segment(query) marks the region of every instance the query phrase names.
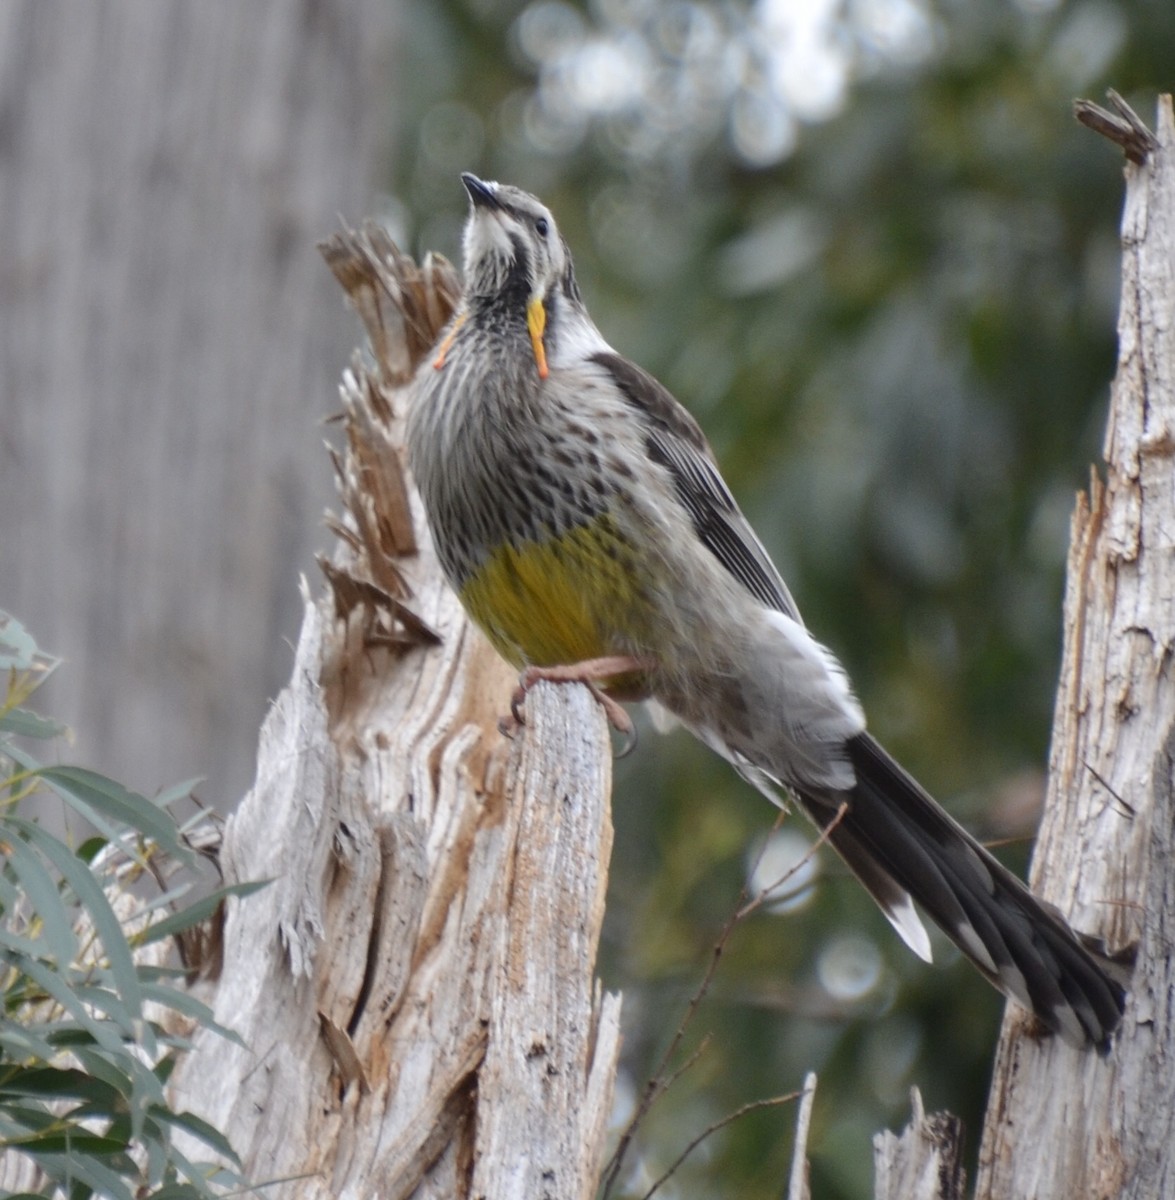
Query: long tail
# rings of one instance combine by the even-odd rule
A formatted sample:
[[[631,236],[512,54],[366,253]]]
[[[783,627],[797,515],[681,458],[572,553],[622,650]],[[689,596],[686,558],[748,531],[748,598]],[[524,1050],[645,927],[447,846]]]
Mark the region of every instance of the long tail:
[[[1046,906],[946,813],[936,802],[870,735],[863,733],[847,742],[858,785],[848,796],[829,793],[799,794],[804,807],[823,829],[835,816],[841,800],[847,799],[847,809],[829,839],[910,945],[926,958],[930,947],[908,901],[911,896],[983,974],[1004,993],[1034,1012],[1047,1027],[1077,1047],[1093,1044],[1104,1050],[1123,1013],[1124,991],[1055,911]]]

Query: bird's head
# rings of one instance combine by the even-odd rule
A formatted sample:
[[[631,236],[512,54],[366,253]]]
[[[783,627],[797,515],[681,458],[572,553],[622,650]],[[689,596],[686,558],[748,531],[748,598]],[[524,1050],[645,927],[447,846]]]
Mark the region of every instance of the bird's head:
[[[509,321],[524,315],[541,378],[548,374],[545,339],[558,328],[594,328],[582,306],[569,250],[549,210],[536,197],[513,186],[484,181],[466,171],[461,177],[472,204],[464,235],[465,297],[472,310],[481,308]]]
[[[467,294],[473,300],[528,303],[545,300],[553,287],[571,271],[571,257],[549,210],[537,198],[513,186],[484,181],[467,171],[461,178],[471,200],[471,211],[464,232],[465,285]]]

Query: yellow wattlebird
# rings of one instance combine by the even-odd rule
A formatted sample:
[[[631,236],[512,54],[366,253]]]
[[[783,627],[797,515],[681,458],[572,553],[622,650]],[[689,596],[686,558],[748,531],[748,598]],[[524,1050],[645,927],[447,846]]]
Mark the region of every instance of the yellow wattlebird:
[[[618,728],[632,728],[619,700],[652,698],[774,800],[786,788],[821,829],[834,825],[828,838],[909,946],[928,961],[931,947],[912,898],[992,983],[1072,1044],[1106,1046],[1122,1015],[1124,992],[1066,924],[958,825],[872,737],[843,668],[808,632],[791,594],[728,490],[698,424],[655,378],[611,349],[589,316],[576,284],[570,252],[547,208],[531,194],[465,174],[471,209],[464,237],[465,293],[434,357],[419,369],[408,425],[409,457],[444,571],[468,612],[503,656],[522,671],[514,712],[536,679],[578,680],[591,686]]]

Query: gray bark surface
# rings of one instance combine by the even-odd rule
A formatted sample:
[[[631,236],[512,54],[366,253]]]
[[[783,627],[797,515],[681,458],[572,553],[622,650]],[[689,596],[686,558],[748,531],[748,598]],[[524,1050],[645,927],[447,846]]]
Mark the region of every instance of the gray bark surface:
[[[208,776],[202,797],[224,809],[248,787],[266,701],[285,679],[300,615],[296,581],[325,539],[317,520],[328,499],[316,426],[334,406],[336,365],[351,343],[344,310],[312,247],[340,213],[368,207],[384,122],[390,0],[311,4],[225,0],[13,0],[0,6],[0,440],[0,603],[27,623],[40,643],[68,659],[45,703],[78,732],[71,756],[148,794],[188,776]]]

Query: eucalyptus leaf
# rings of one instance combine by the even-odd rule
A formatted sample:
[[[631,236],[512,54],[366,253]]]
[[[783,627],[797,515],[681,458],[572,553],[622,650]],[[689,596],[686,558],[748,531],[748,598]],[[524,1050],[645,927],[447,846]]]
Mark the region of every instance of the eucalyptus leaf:
[[[169,1149],[171,1160],[180,1172],[187,1177],[189,1187],[193,1189],[191,1195],[209,1197],[214,1194],[208,1184],[208,1176],[218,1169],[214,1167],[203,1169],[192,1162],[171,1142]],[[170,1113],[166,1123],[183,1128],[182,1124],[172,1119],[178,1114]],[[225,1141],[228,1157],[237,1162],[236,1155]]]
[[[47,869],[39,856],[20,833],[7,837],[8,861],[29,903],[42,922],[41,934],[37,941],[43,946],[41,953],[53,957],[63,966],[71,963],[76,951],[76,942],[72,927],[72,916],[62,898],[58,884]]]
[[[214,914],[222,901],[231,896],[243,897],[254,893],[269,885],[270,879],[234,884],[218,889],[176,913],[152,924],[137,940],[137,945],[146,945],[191,928]]]
[[[200,1187],[191,1183],[177,1182],[166,1184],[152,1194],[151,1200],[199,1200],[210,1195],[215,1194],[204,1188]]]
[[[134,1096],[135,1084],[131,1074],[138,1063],[137,1056],[124,1055],[120,1060],[113,1060],[107,1055],[95,1049],[90,1045],[72,1047],[72,1053],[85,1071],[105,1085],[118,1092],[125,1100]],[[133,1064],[128,1066],[127,1059]]]
[[[168,1109],[152,1109],[152,1115],[157,1119],[186,1132],[206,1144],[217,1153],[228,1159],[237,1166],[241,1165],[240,1160],[227,1138],[219,1131],[206,1121],[189,1112],[177,1113]]]
[[[22,623],[8,613],[0,611],[0,671],[18,670],[27,671],[36,665],[39,654],[35,641]]]
[[[103,889],[94,876],[89,866],[72,853],[61,841],[34,823],[13,816],[12,821],[38,847],[60,872],[84,907],[103,946],[114,982],[132,1017],[141,1017],[142,1003],[138,979],[130,948],[120,922],[112,909]]]
[[[76,848],[76,856],[88,864],[93,865],[95,858],[110,842],[107,838],[100,836],[93,836],[85,840]]]
[[[53,1045],[34,1031],[12,1020],[0,1019],[0,1058],[18,1062],[27,1059],[38,1059],[44,1062],[52,1059],[56,1051]]]
[[[77,1137],[53,1139],[44,1145],[36,1144],[21,1146],[25,1153],[34,1158],[47,1174],[62,1184],[83,1184],[105,1200],[134,1200],[134,1193],[127,1181],[127,1176],[134,1177],[133,1164],[116,1142],[110,1150],[102,1139]],[[103,1157],[112,1161],[112,1165],[102,1161]],[[62,1144],[64,1149],[53,1149]]]
[[[39,1134],[49,1129],[57,1123],[58,1118],[41,1104],[23,1105],[9,1103],[0,1108],[0,1143],[12,1144],[27,1138],[30,1133]]]
[[[49,739],[59,736],[68,728],[63,724],[25,708],[16,707],[0,713],[0,732],[39,739]]]
[[[104,1105],[108,1109],[113,1109],[121,1099],[119,1091],[88,1073],[79,1069],[43,1066],[31,1068],[8,1065],[7,1069],[0,1073],[0,1098],[11,1096],[37,1096],[54,1100],[71,1099]]]
[[[55,789],[71,807],[99,831],[102,837],[109,843],[120,842],[120,832],[125,831],[125,826],[118,822],[112,823],[102,813],[88,805],[85,801],[76,796],[63,794],[60,790]],[[14,744],[9,743],[4,746],[4,753],[22,768],[28,777],[39,777],[42,771],[48,769],[37,759],[21,747]],[[145,866],[145,860],[139,855],[139,859]],[[128,853],[136,853],[133,848]]]
[[[26,937],[0,926],[0,948],[8,950],[15,954],[22,955],[38,959],[42,957],[45,947],[39,939]]]
[[[95,1019],[78,998],[68,980],[35,958],[13,955],[6,951],[3,957],[12,965],[24,973],[54,1001],[73,1017],[79,1027],[107,1052],[116,1055],[123,1053],[123,1036],[133,1036],[133,1030],[118,1031],[111,1022]]]
[[[141,981],[144,999],[195,1019],[201,1026],[217,1034],[233,1044],[244,1047],[245,1043],[235,1031],[220,1024],[214,1018],[213,1010],[189,992],[157,983]]]
[[[180,840],[175,823],[170,816],[145,797],[100,774],[81,767],[67,766],[37,768],[35,773],[69,802],[79,802],[86,808],[135,830],[184,862],[192,862],[192,853]]]
[[[198,776],[179,782],[166,789],[155,796],[153,802],[158,808],[167,809],[175,802],[190,797],[197,786],[204,782],[204,777]],[[202,816],[202,812],[196,816]]]

